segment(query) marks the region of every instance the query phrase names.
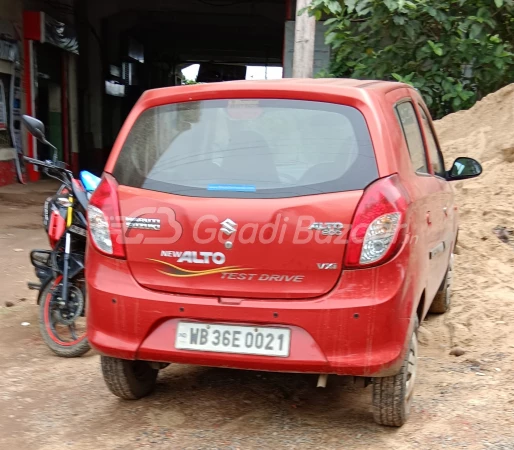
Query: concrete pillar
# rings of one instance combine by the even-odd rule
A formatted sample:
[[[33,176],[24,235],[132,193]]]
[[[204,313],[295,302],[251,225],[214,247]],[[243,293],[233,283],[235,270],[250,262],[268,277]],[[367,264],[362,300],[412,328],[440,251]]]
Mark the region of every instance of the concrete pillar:
[[[313,74],[314,53],[314,49],[316,26],[316,21],[314,16],[310,16],[305,12],[298,16],[298,12],[310,5],[311,0],[297,0],[296,9],[295,35],[293,61],[293,69],[292,74],[293,78],[312,78]]]

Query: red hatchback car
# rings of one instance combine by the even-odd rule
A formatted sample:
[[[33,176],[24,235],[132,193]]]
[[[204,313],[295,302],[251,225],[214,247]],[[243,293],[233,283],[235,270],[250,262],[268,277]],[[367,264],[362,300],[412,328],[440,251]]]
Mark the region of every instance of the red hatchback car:
[[[373,382],[374,419],[380,424],[399,426],[405,422],[411,404],[417,364],[416,327],[428,312],[442,313],[448,309],[454,247],[458,230],[457,210],[449,181],[480,175],[480,164],[469,158],[458,158],[447,172],[427,108],[415,89],[400,83],[351,80],[284,80],[259,82],[235,82],[165,88],[146,92],[131,112],[116,141],[99,187],[91,198],[89,209],[90,236],[87,249],[88,331],[90,342],[102,355],[103,376],[110,390],[120,398],[135,399],[147,395],[154,387],[158,371],[170,362],[255,370],[317,373],[323,386],[327,374],[362,376]]]

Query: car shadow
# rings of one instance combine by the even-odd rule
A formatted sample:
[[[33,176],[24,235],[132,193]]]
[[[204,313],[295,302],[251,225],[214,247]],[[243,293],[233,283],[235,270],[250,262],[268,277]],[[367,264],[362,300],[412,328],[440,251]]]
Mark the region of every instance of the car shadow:
[[[180,430],[188,435],[202,435],[207,432],[210,437],[227,435],[242,439],[276,435],[294,440],[300,435],[306,439],[305,445],[316,445],[319,437],[310,442],[309,434],[329,436],[332,442],[348,444],[351,440],[359,440],[364,435],[375,442],[386,434],[395,433],[396,429],[380,427],[374,423],[371,402],[371,386],[364,388],[355,385],[353,377],[329,376],[327,388],[316,388],[317,375],[274,373],[176,365],[172,365],[160,371],[156,391],[148,397],[136,402],[113,400],[116,405],[113,421],[114,426],[125,423],[128,416],[138,416],[140,425],[143,417],[146,426],[163,432]]]

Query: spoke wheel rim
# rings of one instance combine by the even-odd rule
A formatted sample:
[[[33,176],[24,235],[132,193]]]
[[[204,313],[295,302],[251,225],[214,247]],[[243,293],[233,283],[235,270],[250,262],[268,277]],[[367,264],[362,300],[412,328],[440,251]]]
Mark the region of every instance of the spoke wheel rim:
[[[47,333],[52,340],[56,343],[63,346],[72,346],[78,344],[86,338],[85,317],[78,317],[75,321],[68,325],[64,325],[59,322],[58,314],[56,311],[57,307],[53,301],[54,292],[60,285],[61,278],[56,279],[53,287],[47,296],[44,311],[44,317]],[[80,321],[80,330],[77,329],[77,321]]]
[[[77,328],[77,321],[76,321],[69,325],[64,325],[60,323],[55,313],[50,307],[47,313],[47,324],[55,341],[63,345],[71,345],[76,344],[84,339],[86,336],[85,324],[80,324],[80,332]],[[76,319],[80,320],[81,318]]]

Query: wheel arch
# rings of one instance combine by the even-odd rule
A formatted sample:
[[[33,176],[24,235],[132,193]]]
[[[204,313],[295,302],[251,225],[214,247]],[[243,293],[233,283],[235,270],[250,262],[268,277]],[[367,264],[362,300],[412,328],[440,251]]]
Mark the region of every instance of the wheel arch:
[[[424,289],[419,300],[417,308],[416,315],[418,319],[418,323],[421,324],[426,315],[426,300],[425,289]]]

